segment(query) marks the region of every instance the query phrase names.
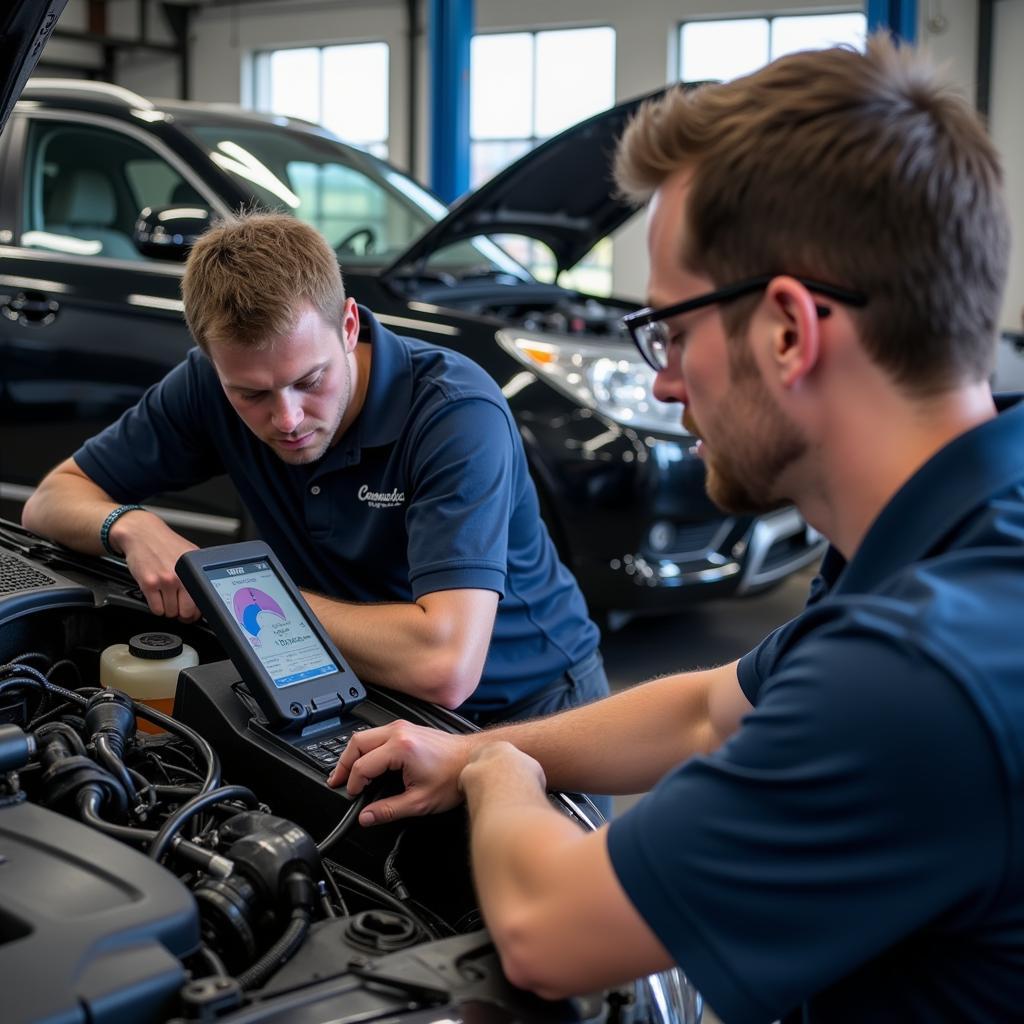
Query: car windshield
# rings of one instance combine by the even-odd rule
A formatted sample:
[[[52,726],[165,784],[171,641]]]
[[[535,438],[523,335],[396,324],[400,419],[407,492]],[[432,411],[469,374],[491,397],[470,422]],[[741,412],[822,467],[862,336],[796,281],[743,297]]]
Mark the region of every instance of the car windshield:
[[[402,254],[421,235],[449,212],[443,203],[408,176],[375,157],[318,134],[277,125],[217,123],[203,122],[182,125],[207,152],[211,161],[235,180],[258,207],[289,212],[317,228],[337,252],[344,265],[385,267]],[[489,238],[479,237],[449,246],[430,260],[430,268],[460,276],[478,274],[509,274],[530,281],[530,273]]]

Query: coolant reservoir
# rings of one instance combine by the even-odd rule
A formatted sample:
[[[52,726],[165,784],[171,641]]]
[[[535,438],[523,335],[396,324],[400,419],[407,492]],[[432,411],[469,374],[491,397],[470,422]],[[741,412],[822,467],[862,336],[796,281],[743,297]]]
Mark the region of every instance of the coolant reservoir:
[[[198,653],[177,635],[165,632],[147,632],[131,637],[128,643],[113,644],[102,651],[100,661],[100,681],[102,686],[120,690],[132,698],[169,715],[172,711],[178,675],[181,670],[198,664]],[[161,732],[159,728],[141,720],[138,726],[147,732]]]

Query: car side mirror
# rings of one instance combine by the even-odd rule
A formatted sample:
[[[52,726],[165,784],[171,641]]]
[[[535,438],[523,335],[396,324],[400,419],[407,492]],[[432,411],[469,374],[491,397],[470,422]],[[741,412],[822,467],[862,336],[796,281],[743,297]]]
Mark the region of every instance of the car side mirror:
[[[212,225],[213,213],[205,207],[183,204],[152,208],[147,206],[140,213],[133,232],[133,242],[141,254],[147,257],[162,260],[184,262],[192,245]]]

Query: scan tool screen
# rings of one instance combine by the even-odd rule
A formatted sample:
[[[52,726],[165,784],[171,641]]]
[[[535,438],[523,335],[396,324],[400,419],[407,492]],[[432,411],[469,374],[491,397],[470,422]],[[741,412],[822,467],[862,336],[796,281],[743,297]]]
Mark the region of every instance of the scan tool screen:
[[[208,578],[238,627],[239,632],[268,673],[277,689],[286,687],[344,670],[330,656],[268,562],[256,560],[249,562],[205,570]]]

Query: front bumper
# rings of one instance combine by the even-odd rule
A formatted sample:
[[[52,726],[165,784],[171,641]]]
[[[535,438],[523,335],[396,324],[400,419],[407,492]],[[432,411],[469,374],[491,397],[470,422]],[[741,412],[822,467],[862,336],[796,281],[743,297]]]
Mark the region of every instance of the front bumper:
[[[808,526],[795,508],[784,508],[756,517],[726,515],[706,497],[704,463],[690,451],[689,438],[650,434],[618,425],[590,411],[579,409],[543,416],[518,410],[523,437],[543,501],[544,510],[562,558],[574,572],[592,610],[640,612],[671,611],[695,601],[757,592],[774,584],[821,557],[826,546],[820,535]]]
[[[766,589],[822,557],[827,543],[815,530],[807,525],[795,508],[786,508],[748,521],[725,517],[719,521],[704,549],[658,555],[645,548],[606,559],[589,559],[575,571],[592,607],[606,610],[629,611],[670,611],[706,599],[753,594]],[[656,522],[649,533],[659,528]]]

